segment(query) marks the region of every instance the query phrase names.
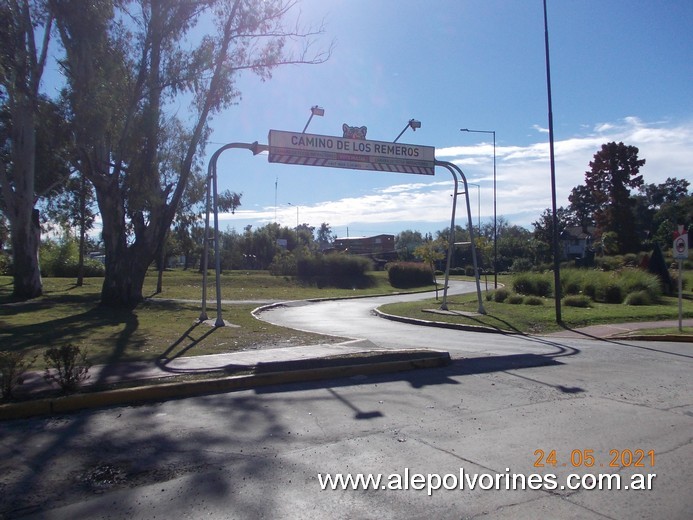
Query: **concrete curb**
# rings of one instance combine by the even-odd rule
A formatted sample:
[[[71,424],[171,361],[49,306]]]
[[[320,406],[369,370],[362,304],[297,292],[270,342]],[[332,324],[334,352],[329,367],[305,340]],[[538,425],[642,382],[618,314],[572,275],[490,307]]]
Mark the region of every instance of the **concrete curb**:
[[[631,334],[633,335],[626,334],[610,336],[604,339],[615,340],[653,341],[676,342],[684,342],[693,343],[693,336],[677,335],[668,335],[664,334],[656,335],[645,335]]]
[[[507,335],[552,337],[550,336],[560,337],[561,332],[534,335],[521,332],[480,325],[471,325],[451,323],[419,319],[388,314],[377,308],[372,311],[379,317],[393,321],[418,325],[452,329],[457,330],[472,332],[494,333]],[[602,337],[595,337],[592,339],[614,340],[653,341],[678,342],[689,342],[693,343],[693,336],[687,335],[665,334],[653,335],[631,334],[615,334]],[[566,333],[571,332],[566,329]]]
[[[471,325],[451,323],[419,319],[388,314],[377,308],[372,311],[379,317],[393,321],[418,325],[452,329],[471,332],[496,333],[501,334],[522,336],[527,334],[520,332],[479,325]]]
[[[314,360],[327,365],[317,368],[291,368],[292,362],[265,363],[262,369],[271,371],[243,375],[184,382],[161,383],[120,389],[93,392],[0,405],[0,420],[8,420],[73,412],[88,409],[162,401],[173,399],[242,390],[274,385],[367,375],[399,372],[416,369],[441,367],[451,363],[450,353],[442,351],[388,351],[381,353],[366,352],[333,359],[321,358]]]

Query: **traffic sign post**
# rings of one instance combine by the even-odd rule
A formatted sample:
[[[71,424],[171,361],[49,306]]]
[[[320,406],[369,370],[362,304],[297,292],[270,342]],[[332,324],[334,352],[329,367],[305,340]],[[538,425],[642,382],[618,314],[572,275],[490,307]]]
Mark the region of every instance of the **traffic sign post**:
[[[682,289],[683,267],[683,261],[688,258],[688,231],[684,229],[684,226],[680,225],[678,231],[674,232],[673,251],[673,258],[678,260],[678,295],[679,325],[679,331],[682,332]]]

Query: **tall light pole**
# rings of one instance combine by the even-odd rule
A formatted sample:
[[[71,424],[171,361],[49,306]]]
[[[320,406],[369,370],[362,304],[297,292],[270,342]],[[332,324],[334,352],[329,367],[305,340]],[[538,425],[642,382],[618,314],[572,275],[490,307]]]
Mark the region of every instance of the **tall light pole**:
[[[477,209],[478,217],[478,221],[479,235],[481,231],[480,224],[480,185],[475,183],[466,183],[470,186],[475,186],[477,189],[477,203],[478,208]]]
[[[552,201],[552,220],[553,228],[552,241],[554,273],[555,313],[557,323],[562,324],[561,305],[560,262],[558,242],[558,226],[556,192],[555,165],[554,144],[554,134],[552,104],[551,82],[550,73],[549,38],[546,0],[543,1],[545,44],[546,77],[547,83],[548,113],[550,161],[550,170]]]
[[[291,203],[289,201],[288,205],[296,208],[296,238],[297,242],[296,244],[298,247],[299,239],[299,206]]]
[[[493,262],[494,274],[494,288],[497,288],[498,283],[497,282],[497,208],[496,185],[496,134],[495,130],[473,130],[466,128],[462,128],[460,131],[472,133],[484,133],[493,135],[493,234],[494,256]]]

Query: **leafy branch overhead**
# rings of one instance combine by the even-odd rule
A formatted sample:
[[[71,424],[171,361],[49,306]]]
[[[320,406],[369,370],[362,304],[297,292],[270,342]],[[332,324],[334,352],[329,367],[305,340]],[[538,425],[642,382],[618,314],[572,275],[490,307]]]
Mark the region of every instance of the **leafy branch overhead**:
[[[237,102],[241,95],[236,84],[239,73],[248,69],[267,81],[276,66],[292,64],[319,64],[330,58],[332,44],[324,48],[317,46],[324,27],[302,28],[298,20],[290,24],[288,20],[297,3],[277,0],[190,2],[186,0],[125,2],[121,3],[102,0],[86,3],[75,0],[49,0],[65,55],[62,65],[68,84],[68,95],[80,169],[93,184],[103,222],[103,235],[106,257],[106,273],[102,293],[103,304],[130,306],[141,301],[144,275],[182,204],[192,207],[185,194],[190,181],[199,177],[202,166],[200,159],[210,132],[209,124],[213,115]],[[240,204],[240,194],[224,193],[221,201],[225,211],[234,211]],[[180,107],[188,105],[188,110],[181,116]]]

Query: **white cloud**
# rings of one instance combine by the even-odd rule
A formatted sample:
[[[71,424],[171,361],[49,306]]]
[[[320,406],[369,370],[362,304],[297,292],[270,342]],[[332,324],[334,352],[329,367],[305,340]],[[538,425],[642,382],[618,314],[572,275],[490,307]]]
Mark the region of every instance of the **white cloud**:
[[[693,122],[674,126],[663,123],[646,123],[636,117],[628,117],[620,121],[596,125],[592,131],[582,129],[584,134],[554,141],[557,205],[565,207],[570,190],[584,181],[584,175],[595,153],[607,142],[615,141],[639,147],[639,158],[647,161],[641,171],[646,182],[658,184],[670,177],[692,179],[693,166]],[[435,180],[400,184],[378,189],[362,197],[349,197],[299,207],[300,221],[317,225],[328,221],[332,227],[345,226],[355,223],[368,223],[373,226],[402,222],[439,223],[441,228],[449,224],[453,183],[446,172],[439,171]],[[506,217],[512,224],[528,226],[551,204],[549,142],[537,142],[522,146],[496,146],[497,215]],[[479,190],[470,187],[470,201],[475,222],[480,201],[481,218],[487,220],[493,216],[493,143],[484,142],[476,146],[455,146],[436,150],[436,157],[450,161],[460,166],[470,182],[479,183]],[[245,218],[256,222],[274,222],[275,208],[265,208],[259,211],[238,211],[233,220]],[[297,212],[292,208],[285,208],[276,217],[284,225],[295,226]],[[465,225],[466,221],[461,198],[457,222]]]

